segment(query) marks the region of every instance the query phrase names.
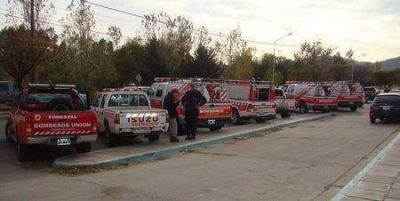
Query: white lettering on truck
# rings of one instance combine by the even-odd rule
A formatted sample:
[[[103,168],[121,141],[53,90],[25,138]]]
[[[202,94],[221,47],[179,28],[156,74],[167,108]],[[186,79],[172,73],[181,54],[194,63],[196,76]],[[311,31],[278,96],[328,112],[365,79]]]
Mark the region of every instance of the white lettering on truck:
[[[91,127],[91,123],[38,123],[33,125],[35,129],[48,128],[82,128]]]

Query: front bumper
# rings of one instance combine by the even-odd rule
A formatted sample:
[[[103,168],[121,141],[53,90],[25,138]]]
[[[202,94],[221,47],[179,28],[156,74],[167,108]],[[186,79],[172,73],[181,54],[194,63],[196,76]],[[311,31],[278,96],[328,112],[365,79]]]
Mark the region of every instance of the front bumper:
[[[97,138],[97,134],[90,134],[90,135],[70,136],[44,136],[32,137],[28,137],[24,140],[25,144],[29,144],[44,145],[56,145],[55,142],[58,139],[67,139],[65,138],[71,139],[71,145],[74,145],[79,144],[85,142],[95,142]]]

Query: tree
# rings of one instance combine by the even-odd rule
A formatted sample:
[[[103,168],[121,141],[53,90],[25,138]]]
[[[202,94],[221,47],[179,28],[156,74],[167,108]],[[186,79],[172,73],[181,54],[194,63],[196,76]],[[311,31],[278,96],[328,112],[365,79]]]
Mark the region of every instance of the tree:
[[[195,77],[214,78],[218,78],[221,76],[222,72],[222,64],[217,61],[216,55],[213,49],[209,49],[204,46],[201,43],[197,48],[195,52],[194,60],[190,63],[184,72],[184,76],[187,77]]]
[[[10,25],[23,25],[27,28],[30,27],[31,19],[31,0],[8,0],[8,20],[7,20]],[[52,29],[47,22],[55,13],[54,9],[54,5],[48,0],[34,0],[34,27],[39,30],[39,29],[48,30]],[[22,20],[19,18],[13,16],[22,16]]]
[[[243,48],[240,53],[240,54],[236,55],[232,62],[231,66],[224,69],[224,72],[223,77],[227,79],[249,79],[253,77],[253,52],[254,50],[250,48]]]
[[[42,30],[37,31],[34,40],[30,36],[30,31],[23,26],[19,26],[18,28],[10,27],[4,28],[0,33],[0,65],[10,76],[14,78],[17,83],[18,88],[22,87],[23,82],[27,75],[31,73],[34,68],[40,65],[43,65],[57,52],[56,37],[49,36],[46,31]]]

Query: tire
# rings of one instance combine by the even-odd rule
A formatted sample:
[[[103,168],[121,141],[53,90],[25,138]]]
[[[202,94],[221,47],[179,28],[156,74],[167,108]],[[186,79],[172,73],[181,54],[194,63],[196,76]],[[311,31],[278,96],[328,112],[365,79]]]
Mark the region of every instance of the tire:
[[[352,106],[351,105],[350,110],[353,112],[357,111],[357,106]]]
[[[372,117],[370,117],[370,123],[372,124],[376,123],[376,118]]]
[[[12,137],[11,136],[11,131],[9,129],[9,125],[8,120],[5,127],[5,136],[8,142],[13,143],[14,143],[14,141]]]
[[[299,113],[302,114],[308,113],[307,104],[304,102],[300,102],[299,107]]]
[[[257,123],[263,123],[267,120],[264,118],[259,118],[255,119]]]
[[[107,147],[111,148],[116,146],[116,141],[115,136],[110,130],[109,126],[107,122],[104,123],[105,127],[104,138],[104,143],[105,143]]]
[[[210,129],[208,130],[213,131],[219,130],[223,127],[219,126],[212,126],[208,128]]]
[[[17,143],[17,154],[18,160],[22,162],[30,160],[30,150],[31,152],[29,145]]]
[[[158,134],[154,134],[156,135],[152,135],[148,136],[148,141],[151,142],[155,142],[159,141],[159,139],[160,135]]]
[[[56,98],[54,99],[48,103],[47,111],[71,111],[73,108],[72,103],[67,100],[68,99],[60,98]]]
[[[236,109],[234,109],[232,114],[232,118],[231,123],[234,125],[240,125],[241,123],[241,119],[239,113]]]
[[[86,153],[91,151],[91,143],[89,142],[86,142],[82,143],[77,146],[76,150],[78,154],[81,153]]]
[[[289,118],[291,115],[291,113],[287,112],[283,112],[279,115],[281,115],[281,118]]]

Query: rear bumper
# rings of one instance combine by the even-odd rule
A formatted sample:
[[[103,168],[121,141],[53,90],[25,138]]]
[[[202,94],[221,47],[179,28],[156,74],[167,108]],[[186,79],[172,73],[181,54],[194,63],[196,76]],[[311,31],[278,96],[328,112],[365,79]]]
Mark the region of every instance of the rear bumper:
[[[386,112],[382,112],[370,111],[369,115],[371,116],[369,117],[378,118],[387,118],[400,119],[400,112],[389,112],[391,113]]]
[[[312,104],[311,109],[315,111],[332,110],[336,110],[337,108],[337,106],[333,105],[313,105]]]
[[[90,135],[70,136],[43,136],[33,137],[29,137],[24,140],[25,144],[29,144],[46,145],[57,145],[53,142],[57,139],[62,139],[67,138],[71,139],[71,145],[79,144],[85,142],[95,142],[97,138],[97,134],[92,134]]]
[[[114,134],[126,136],[146,135],[149,134],[159,132],[167,132],[168,130],[168,126],[163,126],[165,127],[153,127],[148,130],[142,130],[139,128],[121,128],[117,131],[119,132],[112,133]]]
[[[355,101],[339,101],[338,103],[338,107],[348,107],[357,106],[359,107],[363,105],[363,101],[357,100]]]
[[[219,127],[223,127],[225,124],[230,122],[232,120],[229,118],[225,118],[215,119],[209,118],[207,119],[198,119],[197,124],[198,127],[207,128],[213,127],[215,126]]]

